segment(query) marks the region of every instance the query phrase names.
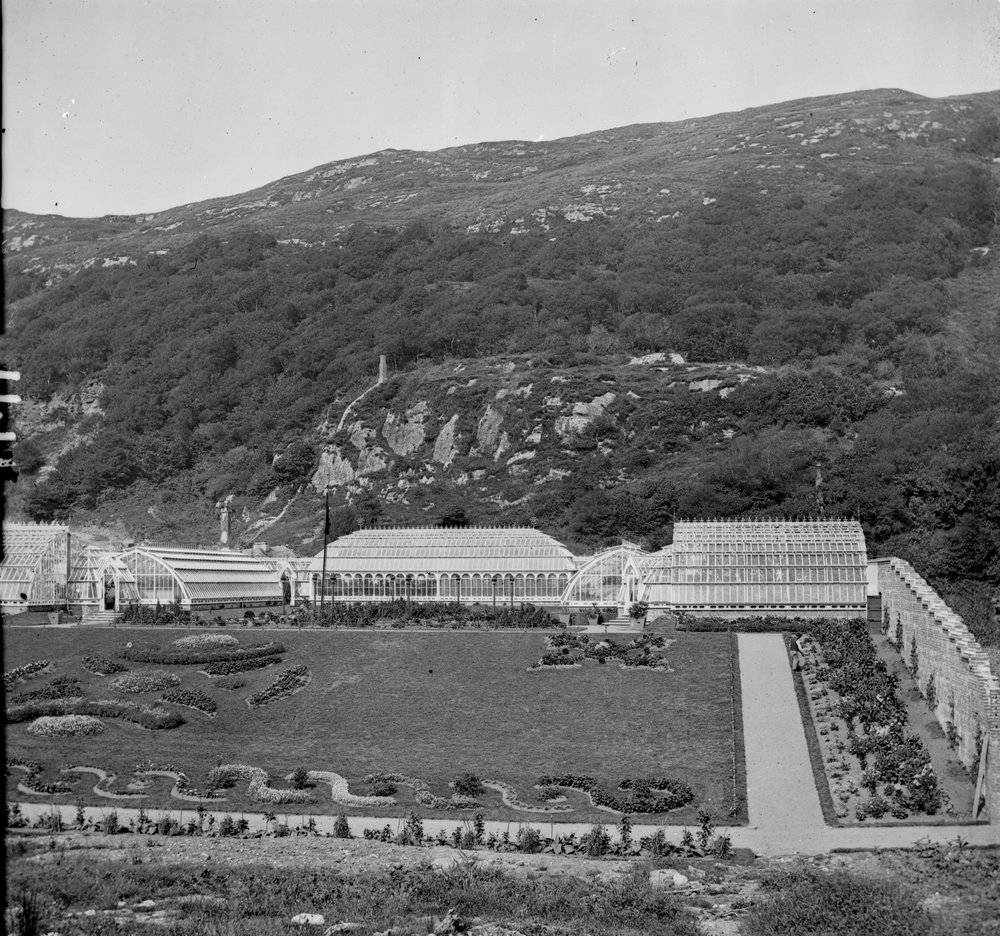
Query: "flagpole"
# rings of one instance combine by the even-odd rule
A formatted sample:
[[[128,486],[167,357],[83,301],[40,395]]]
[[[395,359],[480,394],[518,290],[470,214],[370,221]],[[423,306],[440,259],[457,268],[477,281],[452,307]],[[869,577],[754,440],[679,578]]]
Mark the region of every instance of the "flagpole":
[[[330,527],[329,504],[329,487],[325,488],[325,509],[323,533],[323,555],[322,570],[320,586],[320,595],[321,599],[320,610],[323,611],[325,600],[325,585],[327,562],[327,546]]]

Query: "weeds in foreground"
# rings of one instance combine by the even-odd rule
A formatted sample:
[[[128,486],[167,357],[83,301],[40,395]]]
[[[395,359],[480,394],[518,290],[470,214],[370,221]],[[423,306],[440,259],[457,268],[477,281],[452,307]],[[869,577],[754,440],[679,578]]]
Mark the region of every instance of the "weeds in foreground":
[[[537,929],[536,924],[555,925],[566,931],[611,933],[626,936],[655,932],[661,936],[696,936],[700,932],[692,915],[674,895],[650,885],[647,865],[612,883],[589,882],[573,878],[525,880],[497,867],[483,867],[472,855],[445,871],[429,866],[360,875],[346,875],[331,869],[281,868],[243,866],[218,869],[166,864],[98,863],[80,859],[64,860],[58,870],[21,862],[8,865],[9,893],[37,893],[39,930],[10,930],[16,933],[62,931],[68,914],[97,909],[91,918],[73,917],[93,933],[114,930],[118,935],[148,933],[148,925],[127,919],[114,922],[120,900],[128,906],[150,898],[171,916],[165,931],[175,936],[216,933],[266,935],[287,933],[290,917],[304,911],[323,914],[328,921],[357,921],[365,931],[427,932],[418,927],[452,909],[465,920],[476,916],[509,923],[516,928]],[[193,902],[190,895],[200,895],[201,904]]]

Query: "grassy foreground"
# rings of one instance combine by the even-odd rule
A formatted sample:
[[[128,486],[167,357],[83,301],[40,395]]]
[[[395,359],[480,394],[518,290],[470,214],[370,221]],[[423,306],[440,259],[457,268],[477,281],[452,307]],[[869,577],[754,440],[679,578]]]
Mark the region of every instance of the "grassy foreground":
[[[23,723],[7,726],[7,754],[43,764],[45,780],[57,780],[60,765],[94,765],[119,776],[113,790],[124,790],[136,762],[149,760],[181,769],[198,788],[217,763],[243,763],[265,769],[276,787],[297,767],[334,771],[348,778],[353,793],[368,793],[362,777],[371,772],[397,772],[426,781],[433,793],[448,796],[448,782],[466,771],[512,784],[523,800],[535,801],[534,785],[542,774],[591,775],[612,790],[626,776],[667,776],[688,782],[696,794],[690,806],[662,817],[665,822],[691,824],[702,807],[724,822],[739,792],[735,790],[731,643],[725,634],[680,634],[666,652],[669,671],[628,670],[589,662],[581,668],[527,672],[544,651],[544,635],[533,633],[301,632],[260,633],[238,630],[240,643],[277,639],[288,648],[280,664],[241,674],[246,686],[226,692],[192,665],[127,664],[131,670],[167,669],[181,678],[181,688],[201,690],[219,705],[215,717],[177,706],[187,723],[176,729],[148,731],[114,719],[102,735],[66,738],[34,737]],[[110,678],[92,675],[80,665],[84,654],[112,657],[127,642],[166,645],[190,631],[165,629],[57,630],[4,629],[5,669],[45,657],[53,663],[50,671],[19,683],[11,693],[27,691],[61,677],[77,677],[86,698],[114,698]],[[298,664],[308,666],[312,681],[296,695],[250,710],[245,697],[269,685],[278,673]],[[609,819],[609,813],[595,810],[583,794],[568,793],[574,811],[556,817],[580,822]],[[506,808],[492,790],[481,801],[488,818],[522,820],[532,815]],[[143,806],[177,806],[169,796],[170,781],[161,778],[149,788]],[[69,794],[51,798],[55,802],[110,802],[93,797],[87,777]],[[226,810],[254,808],[243,785],[226,792]],[[387,815],[405,814],[413,805],[411,790],[400,786],[397,807],[378,810]],[[320,787],[316,803],[295,812],[337,812]],[[163,693],[150,692],[128,698],[151,702]],[[21,776],[8,776],[8,797]]]

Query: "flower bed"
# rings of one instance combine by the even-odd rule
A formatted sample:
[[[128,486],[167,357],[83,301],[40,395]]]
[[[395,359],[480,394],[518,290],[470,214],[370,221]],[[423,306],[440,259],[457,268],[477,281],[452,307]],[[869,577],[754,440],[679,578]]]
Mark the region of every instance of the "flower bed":
[[[126,646],[117,651],[119,656],[132,662],[174,665],[186,665],[250,659],[286,653],[286,647],[274,641],[269,643],[247,647],[204,649],[180,648],[174,649],[163,649],[156,646],[139,647],[135,646]]]
[[[32,720],[44,716],[80,714],[108,718],[120,718],[147,729],[169,729],[184,724],[184,718],[176,711],[145,705],[139,705],[118,700],[51,700],[38,702],[31,702],[5,709],[6,724],[12,724]]]
[[[217,688],[228,691],[236,691],[247,686],[246,680],[236,674],[230,676],[224,676],[214,681],[213,685]]]
[[[164,693],[159,701],[183,705],[197,710],[209,716],[214,716],[217,710],[217,703],[211,698],[198,690],[179,688],[173,688]]]
[[[77,679],[70,677],[60,677],[47,686],[12,696],[10,700],[10,704],[18,704],[36,701],[59,699],[80,698],[83,694]]]
[[[182,650],[205,650],[238,647],[239,643],[238,639],[231,635],[209,633],[186,636],[173,641],[172,645]]]
[[[179,685],[180,677],[165,671],[129,672],[115,678],[110,683],[111,688],[120,692],[135,694],[160,690]]]
[[[263,689],[248,696],[246,702],[251,709],[285,698],[299,691],[307,685],[311,679],[311,671],[304,665],[298,665],[282,673],[268,686]]]
[[[333,801],[343,806],[354,807],[379,807],[396,805],[396,800],[391,796],[365,795],[358,796],[350,793],[347,780],[338,774],[328,771],[308,771],[308,777],[312,780],[328,784],[331,790],[331,797]],[[388,780],[389,775],[379,775],[379,779]]]
[[[66,773],[90,773],[97,777],[92,791],[95,795],[106,799],[125,800],[132,800],[144,798],[145,794],[141,793],[118,793],[103,788],[113,783],[117,779],[115,773],[109,773],[102,769],[91,765],[64,768],[61,772]]]
[[[492,779],[483,779],[482,782],[485,787],[493,789],[500,793],[503,804],[509,808],[521,811],[537,813],[557,813],[570,811],[574,808],[566,803],[547,802],[543,804],[539,803],[528,803],[520,799],[515,790],[511,785],[503,781]]]
[[[270,786],[268,775],[263,769],[245,765],[230,764],[213,768],[209,775],[209,785],[215,787],[231,787],[236,781],[245,780],[249,782],[248,791],[250,798],[256,802],[273,805],[310,803],[315,801],[315,797],[311,790],[279,789]]]
[[[209,676],[224,676],[247,672],[281,662],[281,657],[276,655],[269,655],[246,659],[214,662],[207,665],[200,671]]]
[[[72,792],[71,781],[46,783],[38,779],[42,772],[42,766],[35,762],[22,760],[8,757],[6,761],[6,770],[17,769],[22,771],[27,775],[18,785],[22,791],[30,794],[49,795],[60,795]]]
[[[81,664],[85,670],[99,676],[106,676],[121,672],[127,672],[127,668],[125,665],[104,657],[87,655],[82,658]]]
[[[641,635],[626,643],[604,640],[592,643],[586,634],[559,633],[547,637],[547,649],[539,661],[529,667],[529,672],[547,668],[561,668],[566,669],[580,666],[584,660],[592,660],[601,665],[613,660],[624,668],[669,669],[666,659],[653,651],[665,649],[668,643],[662,636]]]
[[[3,673],[5,692],[19,680],[29,678],[34,674],[48,667],[49,661],[44,659],[31,662]]]
[[[588,794],[594,806],[619,812],[634,814],[660,814],[685,806],[693,800],[693,791],[685,782],[668,778],[627,778],[619,784],[619,789],[632,791],[628,799],[621,799],[615,796],[592,777],[573,775],[560,775],[540,777],[537,786],[553,786],[580,790]]]
[[[381,782],[391,782],[408,786],[413,789],[415,802],[428,808],[449,810],[474,808],[480,804],[476,799],[458,794],[453,794],[449,797],[437,796],[431,792],[427,783],[419,778],[412,778],[405,775],[394,773],[376,773],[365,776],[364,782],[371,785]]]
[[[93,735],[104,733],[107,729],[105,723],[93,716],[77,714],[54,716],[42,716],[34,720],[27,728],[28,732],[44,737],[68,737]]]
[[[800,642],[806,656],[802,673],[838,818],[846,819],[852,810],[857,821],[887,816],[902,820],[912,813],[936,814],[946,802],[932,767],[929,754],[920,739],[907,731],[906,707],[898,695],[898,680],[878,658],[864,619],[811,623],[810,640]]]

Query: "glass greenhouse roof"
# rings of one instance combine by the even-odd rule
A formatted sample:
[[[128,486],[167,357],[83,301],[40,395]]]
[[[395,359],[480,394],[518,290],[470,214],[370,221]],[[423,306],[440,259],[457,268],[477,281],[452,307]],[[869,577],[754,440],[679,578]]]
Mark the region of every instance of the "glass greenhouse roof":
[[[59,598],[66,585],[66,568],[69,533],[69,528],[61,524],[4,523],[2,528],[4,555],[0,568],[0,602],[25,602],[47,603]]]
[[[574,572],[577,565],[571,552],[551,536],[530,528],[390,528],[361,530],[339,538],[327,545],[327,572],[430,572],[443,574],[457,572]],[[321,572],[323,555],[322,551],[313,559],[312,571]]]

